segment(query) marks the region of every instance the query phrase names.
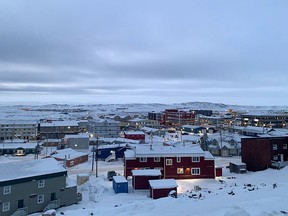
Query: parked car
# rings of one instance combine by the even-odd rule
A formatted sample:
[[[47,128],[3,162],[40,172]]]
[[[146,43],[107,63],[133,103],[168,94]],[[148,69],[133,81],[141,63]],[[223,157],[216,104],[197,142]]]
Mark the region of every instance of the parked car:
[[[116,176],[118,174],[114,171],[108,171],[107,173],[107,177],[109,181],[112,181],[113,180],[113,176]]]

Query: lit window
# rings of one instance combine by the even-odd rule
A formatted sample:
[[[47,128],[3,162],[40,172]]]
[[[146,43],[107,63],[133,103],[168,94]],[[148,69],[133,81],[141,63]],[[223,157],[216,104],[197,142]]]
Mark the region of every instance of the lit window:
[[[3,189],[3,193],[4,195],[12,193],[11,192],[11,186],[5,186]]]
[[[44,188],[45,186],[45,180],[39,180],[38,183],[38,188]]]
[[[287,144],[283,144],[283,149],[287,150]]]
[[[177,168],[177,174],[184,174],[184,169],[182,168]]]
[[[181,161],[181,157],[177,157],[177,163],[180,163]]]
[[[200,158],[198,157],[192,157],[192,162],[200,162]]]
[[[154,162],[160,162],[160,157],[154,157]]]
[[[5,212],[10,210],[10,202],[6,202],[2,203],[2,211]]]
[[[200,168],[192,168],[191,170],[191,174],[194,175],[200,175]]]
[[[37,199],[37,203],[40,204],[44,202],[44,195],[38,195]]]
[[[173,164],[172,159],[166,159],[166,165],[172,165]]]
[[[273,144],[273,150],[277,150],[277,144]]]
[[[140,162],[147,162],[147,158],[145,157],[140,157]]]

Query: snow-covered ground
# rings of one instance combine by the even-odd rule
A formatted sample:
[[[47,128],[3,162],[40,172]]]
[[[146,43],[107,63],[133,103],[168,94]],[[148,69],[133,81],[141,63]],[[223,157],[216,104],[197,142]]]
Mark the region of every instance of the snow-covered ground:
[[[214,216],[257,216],[288,215],[288,207],[286,201],[288,186],[288,167],[280,170],[269,169],[261,172],[249,172],[245,174],[237,174],[231,173],[225,168],[231,161],[240,160],[240,158],[216,158],[216,166],[223,166],[223,176],[215,179],[187,180],[177,180],[178,188],[178,198],[173,198],[169,197],[156,200],[149,199],[149,191],[134,191],[129,180],[129,194],[115,194],[112,188],[112,182],[108,181],[106,175],[107,171],[114,170],[119,174],[123,174],[124,169],[122,161],[110,162],[98,161],[98,176],[96,179],[95,170],[95,163],[92,171],[92,167],[91,160],[86,163],[68,169],[69,177],[75,180],[77,175],[83,173],[90,174],[89,182],[79,186],[78,189],[83,195],[83,200],[78,204],[57,209],[57,215],[81,216],[90,215],[128,216],[129,215],[158,215],[173,216],[177,215],[192,216],[201,216],[205,215]],[[12,157],[7,158],[1,157],[0,162],[8,162],[14,160],[25,159]],[[198,186],[202,189],[198,191],[194,190],[195,186]],[[30,216],[40,216],[42,213],[35,213]],[[32,159],[29,155],[26,159]]]

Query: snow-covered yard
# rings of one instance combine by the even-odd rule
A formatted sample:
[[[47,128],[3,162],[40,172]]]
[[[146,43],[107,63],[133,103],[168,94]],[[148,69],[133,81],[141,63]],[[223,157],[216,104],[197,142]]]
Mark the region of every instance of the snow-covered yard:
[[[115,215],[119,216],[134,215],[159,215],[172,216],[176,215],[193,216],[203,215],[216,216],[257,216],[288,215],[288,207],[286,203],[286,199],[288,188],[288,168],[277,170],[270,169],[260,172],[249,172],[245,174],[238,174],[230,173],[228,169],[223,168],[223,176],[215,179],[187,180],[177,180],[178,188],[178,198],[173,198],[169,197],[156,200],[149,199],[149,191],[134,191],[131,186],[131,181],[129,181],[129,194],[115,194],[112,188],[112,182],[108,181],[106,175],[107,171],[114,170],[119,174],[123,174],[123,161],[109,162],[98,161],[98,176],[96,179],[95,170],[95,163],[93,173],[91,160],[89,162],[70,168],[68,172],[70,177],[76,180],[77,174],[83,173],[90,174],[89,182],[79,186],[79,190],[83,195],[83,200],[79,204],[57,209],[57,215],[81,216],[90,215],[107,215],[111,216]],[[216,158],[216,164],[225,167],[232,160],[239,160],[239,158]],[[36,213],[32,216],[38,216],[42,214]]]

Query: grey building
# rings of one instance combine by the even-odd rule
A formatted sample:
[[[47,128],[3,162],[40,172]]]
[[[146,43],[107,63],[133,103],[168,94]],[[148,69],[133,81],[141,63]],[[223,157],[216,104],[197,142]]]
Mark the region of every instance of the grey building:
[[[38,123],[35,121],[10,121],[6,120],[8,121],[0,121],[0,140],[12,140],[16,139],[31,140],[36,139],[37,133],[38,135]]]
[[[62,145],[63,143],[65,147],[75,149],[88,149],[89,147],[89,134],[87,133],[80,133],[82,134],[70,135],[65,135],[65,137],[63,138]]]
[[[71,181],[67,181],[67,172],[65,168],[58,163],[55,159],[49,158],[50,159],[45,159],[26,161],[25,162],[19,161],[0,164],[0,216],[25,216],[32,213],[45,211],[50,209],[54,209],[63,206],[74,204],[82,199],[81,194],[77,193],[77,187],[75,183],[71,183]]]
[[[109,138],[115,138],[119,137],[120,127],[120,122],[112,120],[107,119],[105,120],[99,119],[97,120],[91,120],[89,123],[89,132],[93,134],[95,134],[95,136]]]
[[[39,129],[40,133],[39,135],[41,139],[59,139],[64,138],[65,135],[73,134],[77,134],[80,132],[79,125],[78,121],[74,121],[72,120],[70,121],[56,121],[41,123],[39,125]]]

